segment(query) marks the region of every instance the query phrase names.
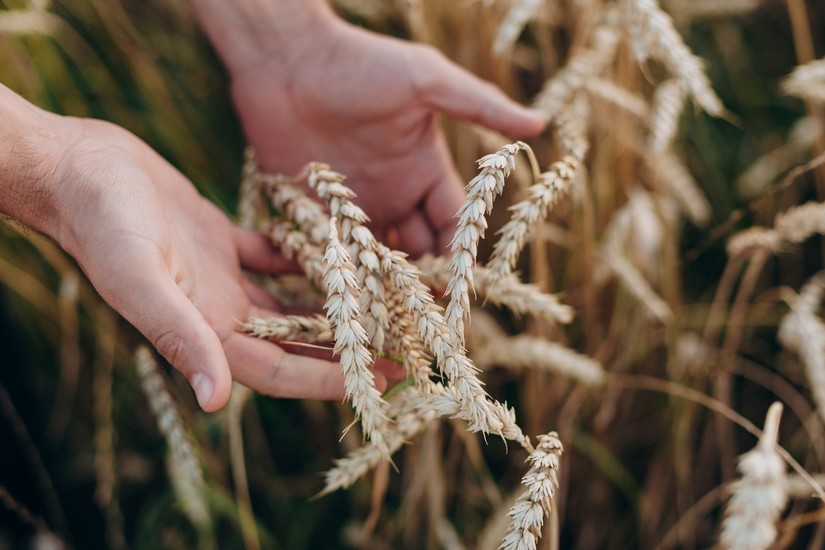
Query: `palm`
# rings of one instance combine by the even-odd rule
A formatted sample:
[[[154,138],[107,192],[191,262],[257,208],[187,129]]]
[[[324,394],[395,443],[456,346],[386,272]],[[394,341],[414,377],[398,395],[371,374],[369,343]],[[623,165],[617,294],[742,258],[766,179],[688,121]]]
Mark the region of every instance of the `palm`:
[[[514,133],[533,134],[541,129],[542,122],[509,102],[502,94],[460,70],[432,51],[337,23],[302,48],[296,46],[297,53],[286,67],[282,59],[276,59],[236,77],[233,86],[234,99],[248,138],[265,169],[295,174],[303,164],[313,160],[328,162],[351,179],[347,183],[359,194],[359,202],[371,217],[376,230],[397,229],[403,247],[414,253],[437,250],[445,245],[451,232],[452,217],[463,199],[463,189],[434,116],[438,110]]]

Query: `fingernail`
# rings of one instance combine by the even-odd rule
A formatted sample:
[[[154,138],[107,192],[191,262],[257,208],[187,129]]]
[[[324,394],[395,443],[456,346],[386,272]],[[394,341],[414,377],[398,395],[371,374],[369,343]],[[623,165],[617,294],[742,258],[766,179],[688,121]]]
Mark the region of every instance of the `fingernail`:
[[[193,388],[200,406],[204,409],[206,405],[210,400],[214,391],[214,385],[210,377],[203,373],[197,373],[192,377],[191,384]]]

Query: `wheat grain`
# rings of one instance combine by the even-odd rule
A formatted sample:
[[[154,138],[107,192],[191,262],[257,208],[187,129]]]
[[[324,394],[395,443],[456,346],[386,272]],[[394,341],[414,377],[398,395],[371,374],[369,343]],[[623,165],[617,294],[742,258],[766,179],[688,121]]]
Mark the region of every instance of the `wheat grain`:
[[[535,550],[542,531],[545,517],[550,513],[554,496],[559,486],[558,473],[563,447],[555,431],[538,437],[538,443],[535,450],[527,459],[531,467],[522,479],[522,484],[527,488],[518,498],[507,514],[511,517],[511,523],[499,548],[505,550]]]
[[[323,263],[323,248],[311,242],[307,234],[294,228],[292,223],[281,220],[271,220],[268,232],[269,237],[272,241],[288,259],[295,259],[299,264],[308,278],[321,289],[326,289],[323,277],[325,269]]]
[[[779,425],[783,404],[776,402],[770,408],[766,418],[764,432],[758,444],[754,449],[740,457],[738,468],[742,477],[733,484],[731,498],[725,510],[725,518],[720,539],[720,546],[727,550],[763,550],[771,547],[777,535],[776,523],[787,501],[786,486],[786,468],[785,463],[776,450]]]

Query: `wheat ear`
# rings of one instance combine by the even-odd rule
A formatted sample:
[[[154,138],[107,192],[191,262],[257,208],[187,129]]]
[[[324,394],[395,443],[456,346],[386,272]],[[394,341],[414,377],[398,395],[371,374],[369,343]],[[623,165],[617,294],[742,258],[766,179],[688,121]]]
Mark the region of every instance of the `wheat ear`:
[[[483,369],[488,366],[497,365],[512,369],[533,368],[547,370],[589,385],[598,385],[604,382],[605,374],[602,365],[593,359],[555,342],[532,336],[520,335],[519,336],[489,339],[475,354],[477,364]]]
[[[501,236],[494,246],[492,255],[488,263],[493,284],[509,275],[514,269],[529,233],[537,223],[548,215],[550,208],[568,193],[586,153],[587,143],[583,135],[583,131],[576,122],[563,115],[557,118],[557,135],[565,155],[561,161],[554,163],[548,171],[541,174],[539,181],[528,189],[528,198],[510,207],[511,218],[499,232]]]
[[[791,310],[782,320],[778,336],[783,346],[798,354],[803,363],[819,417],[825,420],[825,323],[816,313],[820,307],[825,289],[825,271],[821,271],[806,282]]]
[[[505,550],[535,550],[541,534],[545,517],[550,514],[553,498],[559,485],[557,472],[560,466],[560,458],[563,451],[563,447],[555,431],[538,437],[538,444],[527,460],[531,467],[522,479],[522,484],[527,488],[518,498],[507,514],[511,517],[511,523],[499,548]]]
[[[776,216],[773,229],[754,227],[736,234],[727,243],[728,254],[733,257],[752,253],[758,250],[762,250],[775,253],[779,251],[784,244],[799,244],[815,234],[825,234],[825,202],[809,202],[799,206],[792,207]]]
[[[319,163],[312,163],[305,168],[310,187],[316,191],[320,197],[329,203],[332,214],[340,220],[342,231],[342,240],[353,260],[360,290],[359,305],[362,316],[362,321],[370,342],[376,350],[383,351],[390,322],[380,263],[377,255],[368,242],[359,241],[360,233],[354,230],[362,227],[370,220],[363,210],[352,202],[356,194],[343,184],[345,176],[331,170],[329,166]]]
[[[451,258],[448,268],[451,274],[445,293],[450,299],[445,311],[445,319],[449,326],[454,340],[464,344],[464,323],[468,316],[470,308],[469,292],[473,287],[473,268],[476,263],[479,240],[484,237],[487,226],[486,215],[490,215],[495,198],[503,192],[505,180],[515,167],[516,154],[523,150],[529,150],[528,146],[521,141],[503,146],[497,153],[484,156],[477,162],[481,172],[466,185],[467,197],[457,213],[458,219],[457,228],[451,243]]]
[[[281,341],[296,341],[308,343],[324,343],[334,341],[334,335],[328,319],[319,315],[306,316],[288,315],[281,317],[263,318],[251,317],[241,325],[241,330],[246,333],[259,338],[271,338]]]
[[[140,346],[135,353],[135,363],[141,379],[143,389],[159,428],[166,441],[169,452],[167,456],[167,467],[169,476],[182,509],[192,523],[200,528],[208,526],[210,522],[210,517],[205,493],[206,489],[200,464],[192,444],[187,435],[172,396],[168,391],[151,352],[144,346]]]
[[[676,78],[685,94],[693,99],[700,107],[713,116],[722,116],[724,112],[723,104],[711,87],[700,60],[688,48],[674,27],[672,19],[659,6],[657,0],[625,0],[626,15],[632,49],[635,57],[641,63],[652,57],[661,61],[672,75]]]
[[[477,376],[478,370],[468,358],[462,345],[453,338],[439,307],[435,305],[433,297],[421,282],[418,270],[407,261],[404,254],[390,249],[377,241],[370,230],[357,222],[360,216],[348,216],[350,238],[361,250],[375,253],[382,270],[389,278],[395,291],[402,295],[405,310],[413,316],[418,335],[435,357],[439,367],[446,375],[461,397],[462,411],[469,423],[469,430],[497,434],[518,442],[528,450],[532,450],[531,443],[515,422],[512,412],[504,405],[489,398]],[[340,188],[347,188],[337,181],[335,186],[318,187],[319,194],[341,213],[360,210],[346,197],[353,196],[345,192],[337,193]],[[332,191],[338,194],[333,201]],[[318,178],[312,181],[323,181]]]
[[[825,102],[825,57],[796,67],[789,76],[785,78],[782,83],[782,89],[787,93],[804,99],[822,102]]]
[[[345,382],[345,395],[352,403],[357,415],[361,420],[365,435],[386,455],[390,453],[385,438],[390,421],[385,412],[386,405],[375,385],[374,375],[369,368],[373,361],[372,356],[367,348],[368,341],[366,332],[360,322],[360,313],[357,299],[358,295],[358,286],[354,270],[348,254],[339,241],[335,218],[330,218],[329,241],[324,258],[326,268],[324,279],[328,290],[326,306],[327,315],[335,335],[334,353],[339,355]]]
[[[672,79],[661,84],[657,87],[653,97],[649,123],[650,132],[649,143],[649,148],[651,152],[658,155],[669,149],[677,132],[680,117],[685,105],[685,94],[678,80]]]
[[[563,303],[557,295],[542,292],[537,286],[521,282],[515,275],[511,274],[496,280],[488,267],[476,266],[473,271],[473,279],[475,291],[487,303],[508,308],[515,314],[528,316],[556,323],[567,324],[573,320],[574,314],[573,308]],[[421,271],[422,282],[433,288],[445,288],[449,281],[448,262],[447,258],[428,255],[417,260],[416,264]]]
[[[777,402],[770,407],[766,417],[764,432],[756,447],[739,458],[738,469],[742,477],[733,483],[731,498],[725,510],[725,518],[720,538],[720,546],[727,550],[764,550],[771,547],[777,535],[776,523],[787,502],[786,464],[776,449],[779,424],[783,407],[781,403]]]

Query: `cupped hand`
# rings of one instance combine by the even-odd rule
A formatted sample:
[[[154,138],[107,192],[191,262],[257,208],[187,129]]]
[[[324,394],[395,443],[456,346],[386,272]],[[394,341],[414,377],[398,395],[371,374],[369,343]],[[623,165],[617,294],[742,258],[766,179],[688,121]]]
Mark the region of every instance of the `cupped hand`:
[[[254,339],[237,332],[239,322],[251,316],[275,316],[263,292],[246,279],[241,269],[274,273],[290,267],[260,234],[234,226],[221,211],[198,194],[186,178],[132,134],[114,125],[100,121],[65,119],[77,137],[55,169],[56,199],[63,214],[54,238],[76,259],[102,297],[150,340],[162,355],[189,380],[204,411],[215,411],[227,403],[233,379],[265,394],[282,397],[341,399],[345,392],[339,365],[325,360],[289,354],[271,342]],[[386,380],[379,374],[377,382],[382,386]]]
[[[454,166],[435,115],[439,113],[480,124],[513,137],[526,138],[540,133],[545,125],[542,116],[511,101],[501,91],[447,60],[434,49],[367,32],[330,16],[314,29],[305,29],[274,54],[233,72],[233,97],[246,134],[264,169],[291,174],[311,160],[326,162],[350,178],[347,183],[358,193],[358,201],[368,214],[378,234],[394,228],[400,240],[400,246],[412,254],[445,251],[454,230],[453,218],[464,197],[463,185]]]

